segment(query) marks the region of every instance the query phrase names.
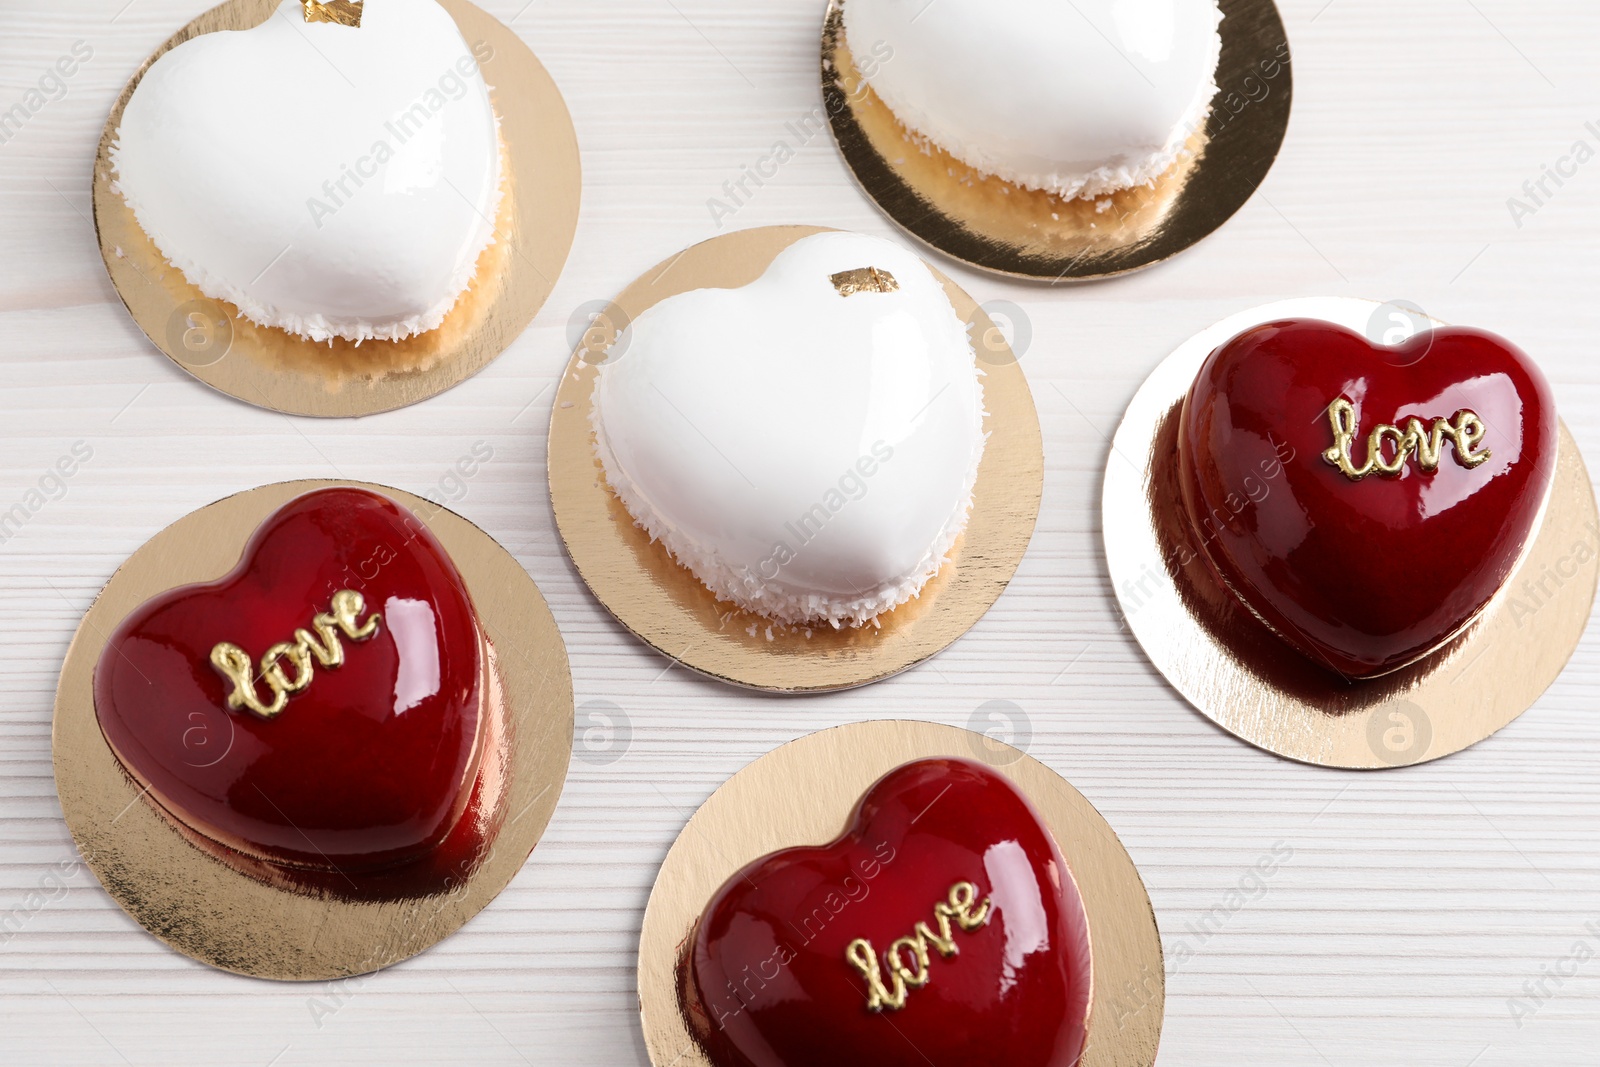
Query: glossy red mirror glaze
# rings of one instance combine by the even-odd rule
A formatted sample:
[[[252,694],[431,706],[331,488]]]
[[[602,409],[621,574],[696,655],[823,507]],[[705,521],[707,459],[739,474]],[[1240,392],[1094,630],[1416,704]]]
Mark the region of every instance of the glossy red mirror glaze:
[[[1212,353],[1186,398],[1179,433],[1179,465],[1184,507],[1205,557],[1240,599],[1292,646],[1318,663],[1350,678],[1375,677],[1424,657],[1459,632],[1489,602],[1513,571],[1536,524],[1553,476],[1559,426],[1548,384],[1528,357],[1508,341],[1477,330],[1449,328],[1421,334],[1396,347],[1374,345],[1357,333],[1324,321],[1296,320],[1257,326]],[[1482,440],[1467,452],[1446,433],[1436,469],[1429,470],[1413,449],[1397,475],[1377,471],[1355,478],[1323,454],[1337,443],[1329,406],[1342,399],[1351,402],[1353,431],[1347,452],[1358,470],[1369,460],[1369,435],[1380,424],[1404,429],[1414,417],[1425,429],[1469,411],[1482,420]],[[1401,454],[1399,435],[1388,437],[1381,455],[1392,467]]]
[[[1004,776],[981,764],[941,759],[914,762],[889,773],[864,796],[847,833],[829,847],[795,849],[773,854],[745,868],[717,893],[695,930],[686,960],[684,1005],[692,1028],[717,1067],[863,1067],[932,1062],[944,1067],[1072,1067],[1084,1046],[1091,982],[1088,924],[1075,883],[1051,836],[1028,802]],[[871,985],[850,954],[857,939],[871,944],[857,959],[875,959],[888,988],[894,984],[886,956],[899,938],[915,938],[922,923],[935,938],[941,935],[936,906],[952,901],[952,888],[963,882],[974,890],[966,918],[987,903],[981,924],[950,923],[954,953],[948,956],[927,939],[926,985],[904,988],[904,1007],[869,1008]],[[903,946],[901,959],[913,962],[916,950]]]
[[[356,871],[380,869],[421,857],[450,834],[462,812],[479,763],[484,656],[474,610],[453,562],[419,520],[392,500],[361,490],[338,487],[301,496],[278,511],[257,530],[233,572],[216,583],[175,589],[141,606],[114,633],[95,670],[95,708],[103,732],[121,762],[175,818],[199,834],[254,857],[289,866]],[[232,642],[257,662],[276,644],[294,641],[343,589],[360,593],[365,603],[360,620],[379,615],[377,630],[359,641],[339,632],[345,662],[333,669],[314,662],[310,683],[271,718],[228,706],[234,687],[211,662],[219,642]],[[272,692],[258,673],[258,693]]]

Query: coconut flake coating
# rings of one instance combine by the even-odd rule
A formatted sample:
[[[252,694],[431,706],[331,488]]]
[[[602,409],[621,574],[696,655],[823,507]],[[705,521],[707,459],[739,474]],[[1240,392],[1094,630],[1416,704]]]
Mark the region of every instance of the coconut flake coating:
[[[502,183],[498,125],[477,57],[437,0],[368,0],[361,28],[305,22],[300,0],[288,0],[254,30],[208,33],[173,48],[149,68],[129,101],[111,151],[115,187],[163,256],[208,297],[235,304],[247,319],[314,340],[397,340],[437,328],[472,282],[479,256],[492,242]]]
[[[985,442],[982,387],[968,330],[930,270],[919,258],[889,241],[851,234],[825,233],[802,239],[779,256],[760,279],[741,289],[703,289],[674,296],[645,311],[624,333],[597,377],[592,414],[597,450],[608,482],[636,522],[721,599],[788,625],[860,626],[916,596],[942,566],[965,528]],[[841,296],[830,277],[870,266],[893,276],[898,290]]]
[[[1105,195],[1152,182],[1176,164],[1188,140],[1206,121],[1217,90],[1221,11],[1213,0],[886,0],[846,0],[843,13],[848,42],[853,55],[883,57],[870,65],[869,84],[908,130],[984,174],[1070,199]]]

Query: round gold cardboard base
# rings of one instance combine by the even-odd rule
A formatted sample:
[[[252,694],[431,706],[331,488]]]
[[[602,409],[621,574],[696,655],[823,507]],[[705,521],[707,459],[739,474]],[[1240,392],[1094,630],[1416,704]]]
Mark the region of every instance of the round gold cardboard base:
[[[1175,454],[1176,418],[1192,381],[1214,349],[1252,326],[1284,318],[1320,318],[1366,333],[1379,303],[1343,298],[1290,300],[1238,314],[1194,336],[1158,367],[1136,395],[1113,443],[1104,481],[1103,528],[1110,578],[1129,626],[1157,668],[1201,713],[1240,738],[1273,753],[1303,762],[1347,769],[1386,769],[1440,759],[1483,741],[1525,712],[1561,673],[1585,631],[1600,576],[1600,518],[1584,462],[1569,431],[1562,425],[1555,478],[1541,526],[1518,569],[1482,615],[1451,643],[1418,663],[1380,679],[1347,683],[1333,678],[1283,644],[1211,576],[1199,554],[1174,576],[1167,565],[1186,530],[1164,458]]]
[[[527,327],[552,292],[574,240],[581,193],[581,169],[576,134],[560,91],[533,53],[509,28],[467,0],[441,0],[471,47],[486,43],[493,55],[481,64],[499,120],[507,189],[495,222],[496,240],[480,257],[474,283],[438,329],[400,342],[318,343],[243,319],[233,305],[207,298],[164,259],[113,186],[109,155],[127,103],[150,65],[175,46],[208,32],[250,29],[272,16],[279,0],[230,0],[198,17],[158,49],[132,79],[113,107],[101,140],[94,171],[93,204],[100,246],[111,280],[136,323],[161,351],[203,383],[247,403],[291,414],[332,417],[364,416],[419,403],[460,383],[489,365]]]
[[[887,772],[914,760],[944,757],[983,760],[1002,772],[1026,794],[1056,839],[1082,895],[1093,948],[1093,996],[1087,1045],[1079,1067],[1147,1067],[1155,1061],[1164,1015],[1164,956],[1155,917],[1140,875],[1112,828],[1079,792],[1047,766],[1013,748],[966,730],[922,722],[882,721],[845,726],[804,737],[767,754],[731,778],[691,818],[663,862],[644,917],[637,978],[646,1045],[654,1067],[710,1067],[680,1008],[677,985],[680,954],[713,894],[740,869],[767,854],[787,847],[828,845],[842,833],[859,797]]]
[[[546,603],[524,569],[489,536],[462,517],[405,492],[364,483],[302,481],[268,486],[226,498],[174,523],[134,553],[112,578],[82,621],[63,665],[55,706],[53,740],[56,785],[66,821],[84,860],[111,896],[148,931],[182,953],[223,970],[277,980],[328,980],[374,971],[415,955],[457,930],[490,902],[522,868],[553,814],[570,761],[574,716],[573,691],[564,645]],[[384,494],[413,511],[444,546],[460,571],[494,651],[506,703],[503,790],[490,800],[501,828],[481,862],[454,887],[398,900],[355,902],[266,884],[229,866],[187,839],[132,782],[103,738],[93,706],[92,674],[110,635],[128,614],[152,597],[177,586],[214,580],[232,569],[252,532],[272,513],[296,496],[333,485],[356,485]]]
[[[555,518],[567,550],[591,591],[630,631],[663,654],[699,672],[736,685],[777,692],[818,692],[864,685],[894,675],[942,651],[978,622],[1003,592],[1026,551],[1038,513],[1043,481],[1042,436],[1026,379],[997,327],[966,293],[932,267],[962,319],[973,324],[981,360],[989,439],[977,479],[969,526],[944,569],[923,589],[922,595],[879,618],[880,626],[846,630],[788,628],[719,600],[636,524],[607,484],[595,450],[590,415],[597,367],[584,357],[603,352],[629,322],[666,297],[702,288],[739,288],[753,281],[790,245],[825,228],[790,226],[740,231],[704,242],[655,267],[621,294],[600,318],[572,359],[556,397],[549,437],[549,479]]]
[[[1210,120],[1188,140],[1190,154],[1155,183],[1106,197],[1068,201],[984,175],[945,152],[910,135],[863,78],[844,39],[843,0],[830,0],[822,38],[822,84],[825,108],[843,158],[865,192],[890,219],[918,240],[968,265],[999,274],[1054,283],[1095,280],[1141,270],[1179,254],[1219,229],[1246,203],[1272,168],[1286,135],[1292,100],[1292,73],[1286,30],[1272,0],[1221,0],[1223,48],[1217,76],[1218,92]]]

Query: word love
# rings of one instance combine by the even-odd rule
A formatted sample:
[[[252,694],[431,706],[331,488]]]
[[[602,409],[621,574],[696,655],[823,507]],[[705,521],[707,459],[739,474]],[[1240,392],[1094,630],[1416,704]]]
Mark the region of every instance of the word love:
[[[369,639],[379,631],[380,615],[375,613],[362,624],[360,617],[366,608],[363,595],[348,589],[333,594],[330,611],[314,616],[311,630],[297,629],[292,642],[274,644],[260,660],[259,673],[247,652],[228,641],[216,644],[209,659],[214,668],[234,686],[227,703],[231,710],[247,710],[263,719],[272,719],[283,711],[290,696],[306,689],[313,680],[315,663],[332,670],[344,664],[345,656],[340,634],[355,642]],[[262,700],[257,687],[258,678],[265,683],[271,695],[269,700]],[[284,671],[285,662],[294,669],[292,678]]]
[[[1428,430],[1418,418],[1410,418],[1403,429],[1393,425],[1378,425],[1366,437],[1367,457],[1362,465],[1356,466],[1352,453],[1359,432],[1356,409],[1350,401],[1340,397],[1329,406],[1328,413],[1335,444],[1323,453],[1323,458],[1352,480],[1358,481],[1374,473],[1392,477],[1401,475],[1413,454],[1421,471],[1432,473],[1437,470],[1442,460],[1445,440],[1450,439],[1457,462],[1467,469],[1475,469],[1491,457],[1491,450],[1479,448],[1488,430],[1478,414],[1464,409],[1452,419],[1436,419]],[[1392,444],[1393,456],[1386,455],[1386,448]]]
[[[924,922],[918,922],[911,936],[900,938],[891,944],[883,959],[893,979],[892,985],[886,985],[878,954],[869,941],[858,938],[847,947],[846,954],[849,961],[868,983],[868,1009],[875,1012],[905,1008],[909,990],[925,987],[931,978],[929,946],[948,959],[960,951],[954,939],[954,928],[970,933],[984,927],[992,916],[991,901],[977,904],[978,890],[972,883],[962,882],[952,887],[947,901],[934,905],[937,933]]]

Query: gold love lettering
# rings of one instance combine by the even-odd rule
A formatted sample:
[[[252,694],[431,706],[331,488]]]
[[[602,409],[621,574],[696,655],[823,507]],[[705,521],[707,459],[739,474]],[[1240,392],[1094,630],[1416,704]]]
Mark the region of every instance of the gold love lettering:
[[[296,629],[293,641],[273,645],[260,660],[259,671],[247,652],[235,644],[221,641],[212,649],[210,663],[233,687],[226,703],[231,710],[247,710],[263,719],[272,719],[284,710],[290,696],[306,689],[313,680],[316,665],[332,670],[342,666],[346,658],[340,634],[356,642],[369,639],[378,632],[381,615],[374,613],[364,623],[359,619],[366,607],[362,593],[346,589],[334,594],[329,611],[314,616],[312,630]],[[258,681],[265,682],[271,698],[263,701],[257,687]],[[292,669],[292,675],[285,670],[285,663]]]
[[[970,933],[985,926],[992,916],[991,900],[977,904],[978,890],[971,882],[959,882],[951,888],[947,902],[937,903],[934,908],[936,931],[925,922],[919,922],[910,936],[895,940],[881,959],[870,941],[863,939],[852,940],[846,951],[847,959],[868,984],[867,1008],[872,1011],[900,1010],[905,1007],[909,990],[923,988],[931,979],[930,947],[938,951],[941,957],[950,958],[960,951],[953,935],[956,929]],[[884,981],[884,965],[890,973],[891,983]]]
[[[1428,429],[1418,417],[1407,420],[1403,429],[1394,425],[1377,425],[1366,437],[1367,456],[1359,467],[1354,461],[1353,452],[1359,431],[1356,409],[1350,401],[1342,397],[1329,405],[1328,416],[1335,444],[1323,453],[1323,458],[1355,482],[1373,474],[1394,477],[1401,475],[1407,463],[1414,456],[1421,471],[1433,473],[1442,461],[1446,439],[1451,443],[1456,461],[1466,469],[1475,469],[1492,457],[1491,450],[1480,448],[1488,429],[1476,412],[1463,409],[1451,419],[1437,418]],[[1392,456],[1385,453],[1392,446]]]

